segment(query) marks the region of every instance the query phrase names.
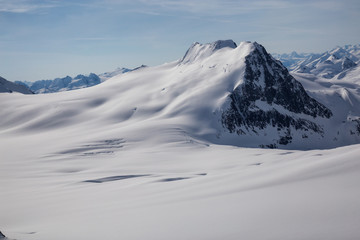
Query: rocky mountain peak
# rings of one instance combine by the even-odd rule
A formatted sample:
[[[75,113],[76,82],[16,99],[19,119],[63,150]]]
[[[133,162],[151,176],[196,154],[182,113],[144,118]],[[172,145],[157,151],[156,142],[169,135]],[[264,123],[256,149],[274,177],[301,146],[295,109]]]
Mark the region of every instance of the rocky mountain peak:
[[[285,133],[284,138],[279,139],[278,144],[286,144],[291,141],[291,129],[297,130],[312,131],[321,134],[323,129],[311,120],[318,117],[329,118],[332,116],[332,111],[308,95],[301,84],[292,77],[284,66],[270,55],[262,45],[255,42],[253,44],[254,48],[245,59],[246,64],[243,83],[236,88],[229,96],[231,100],[229,108],[223,112],[222,119],[223,125],[231,132],[236,132],[239,134],[245,134],[250,131],[258,133],[268,127],[277,127],[279,131]],[[305,118],[300,118],[295,114],[302,114]]]

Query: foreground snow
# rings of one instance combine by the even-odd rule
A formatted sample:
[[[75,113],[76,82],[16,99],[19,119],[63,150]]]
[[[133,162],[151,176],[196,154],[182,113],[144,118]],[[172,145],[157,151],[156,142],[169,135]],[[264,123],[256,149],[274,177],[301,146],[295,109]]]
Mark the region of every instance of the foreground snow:
[[[44,134],[21,137],[10,137],[1,144],[2,159],[0,169],[1,190],[0,194],[1,230],[6,236],[20,240],[125,239],[328,239],[357,239],[360,235],[360,212],[358,183],[360,179],[359,144],[331,150],[294,151],[242,148],[213,145],[208,146],[189,141],[161,145],[157,144],[129,143],[115,137],[90,140],[81,145],[58,132],[58,136],[48,137]],[[68,148],[59,147],[68,138]]]

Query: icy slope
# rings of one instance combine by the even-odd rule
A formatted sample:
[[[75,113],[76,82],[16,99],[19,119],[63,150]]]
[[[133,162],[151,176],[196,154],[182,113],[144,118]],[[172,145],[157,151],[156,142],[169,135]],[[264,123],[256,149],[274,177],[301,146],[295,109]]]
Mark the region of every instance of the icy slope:
[[[43,96],[27,96],[1,97],[2,106],[0,129],[7,132],[22,132],[82,128],[100,131],[104,128],[120,132],[130,138],[135,134],[163,137],[168,141],[168,131],[175,131],[174,141],[181,141],[185,138],[214,143],[256,147],[272,147],[306,149],[313,148],[330,148],[359,142],[358,125],[356,121],[347,119],[348,113],[342,112],[338,114],[336,106],[328,107],[308,96],[301,85],[287,71],[281,64],[270,56],[262,46],[256,43],[243,42],[237,47],[232,41],[220,41],[210,44],[194,44],[181,60],[156,67],[141,68],[135,71],[112,78],[105,82],[92,88]],[[344,131],[336,131],[341,126]],[[13,111],[14,107],[22,111]],[[355,114],[353,118],[357,119],[359,115]]]
[[[5,79],[1,77],[0,78],[0,93],[8,93],[17,92],[25,94],[33,94],[33,92],[27,87],[23,85],[18,84],[8,81]]]

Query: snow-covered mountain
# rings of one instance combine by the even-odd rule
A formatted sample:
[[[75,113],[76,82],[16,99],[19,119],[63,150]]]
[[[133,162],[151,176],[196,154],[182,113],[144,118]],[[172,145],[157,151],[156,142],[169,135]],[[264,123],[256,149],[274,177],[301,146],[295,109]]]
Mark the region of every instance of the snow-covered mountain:
[[[159,121],[171,122],[175,119],[182,119],[174,123],[191,138],[201,141],[239,146],[306,149],[311,148],[330,148],[359,142],[360,111],[355,107],[349,106],[347,113],[331,104],[337,101],[332,98],[326,98],[319,92],[313,92],[309,95],[300,83],[293,78],[282,64],[276,60],[258,43],[242,42],[238,47],[231,39],[207,44],[196,43],[191,46],[183,58],[178,61],[156,67],[141,68],[136,71],[114,77],[100,85],[72,94],[56,95],[56,100],[52,97],[47,97],[45,103],[34,98],[29,106],[29,111],[42,115],[41,109],[52,108],[53,104],[57,106],[53,114],[47,110],[43,120],[32,119],[30,126],[21,118],[19,127],[29,129],[38,121],[46,121],[49,128],[67,126],[67,122],[75,124],[87,119],[98,122],[94,128],[103,125],[100,119],[123,125],[135,125],[141,122],[141,126],[146,126],[145,121],[157,125]],[[79,98],[86,99],[81,104],[74,102],[71,106],[63,105],[59,106],[59,102],[69,103]],[[353,103],[358,101],[358,94],[349,91]],[[92,117],[88,116],[89,111],[96,114]],[[7,118],[13,114],[9,111]],[[69,112],[69,114],[59,114],[62,112]],[[3,127],[7,126],[5,120]],[[94,95],[98,96],[96,101]]]
[[[33,94],[33,92],[27,87],[21,84],[14,83],[7,80],[1,77],[0,78],[0,93],[4,93],[6,92],[8,93],[17,92],[25,94]]]
[[[294,68],[293,72],[305,73],[309,73],[325,78],[329,79],[335,77],[337,74],[344,73],[348,70],[358,65],[355,63],[359,61],[358,57],[348,52],[342,48],[339,47],[323,54],[319,57],[314,59],[314,56],[311,57],[302,61],[297,64],[296,68]]]
[[[309,53],[298,53],[294,51],[289,54],[287,53],[282,54],[272,53],[271,55],[276,59],[282,62],[282,64],[290,70],[290,71],[297,67],[297,64],[302,61],[311,57],[321,56],[319,54]]]
[[[346,45],[343,47],[337,47],[329,51],[325,52],[321,54],[298,54],[294,52],[290,54],[274,54],[274,57],[282,62],[291,72],[300,73],[309,73],[319,77],[330,79],[335,77],[340,79],[344,77],[346,73],[358,65],[360,58],[360,44],[356,45]]]

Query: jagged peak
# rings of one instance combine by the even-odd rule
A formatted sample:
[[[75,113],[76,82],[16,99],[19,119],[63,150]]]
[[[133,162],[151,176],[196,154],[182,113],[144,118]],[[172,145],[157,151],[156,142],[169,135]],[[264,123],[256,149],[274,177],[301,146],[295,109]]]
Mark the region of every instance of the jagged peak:
[[[272,63],[277,65],[283,70],[287,72],[287,71],[286,67],[282,64],[282,62],[276,59],[270,54],[267,51],[264,46],[256,42],[250,43],[252,42],[245,42],[246,44],[250,44],[250,49],[251,49],[248,55],[248,56],[257,55],[258,55],[258,59],[262,59],[262,61],[258,60],[261,62],[265,64],[266,63],[272,62]],[[242,44],[243,43],[239,44],[242,45]]]

